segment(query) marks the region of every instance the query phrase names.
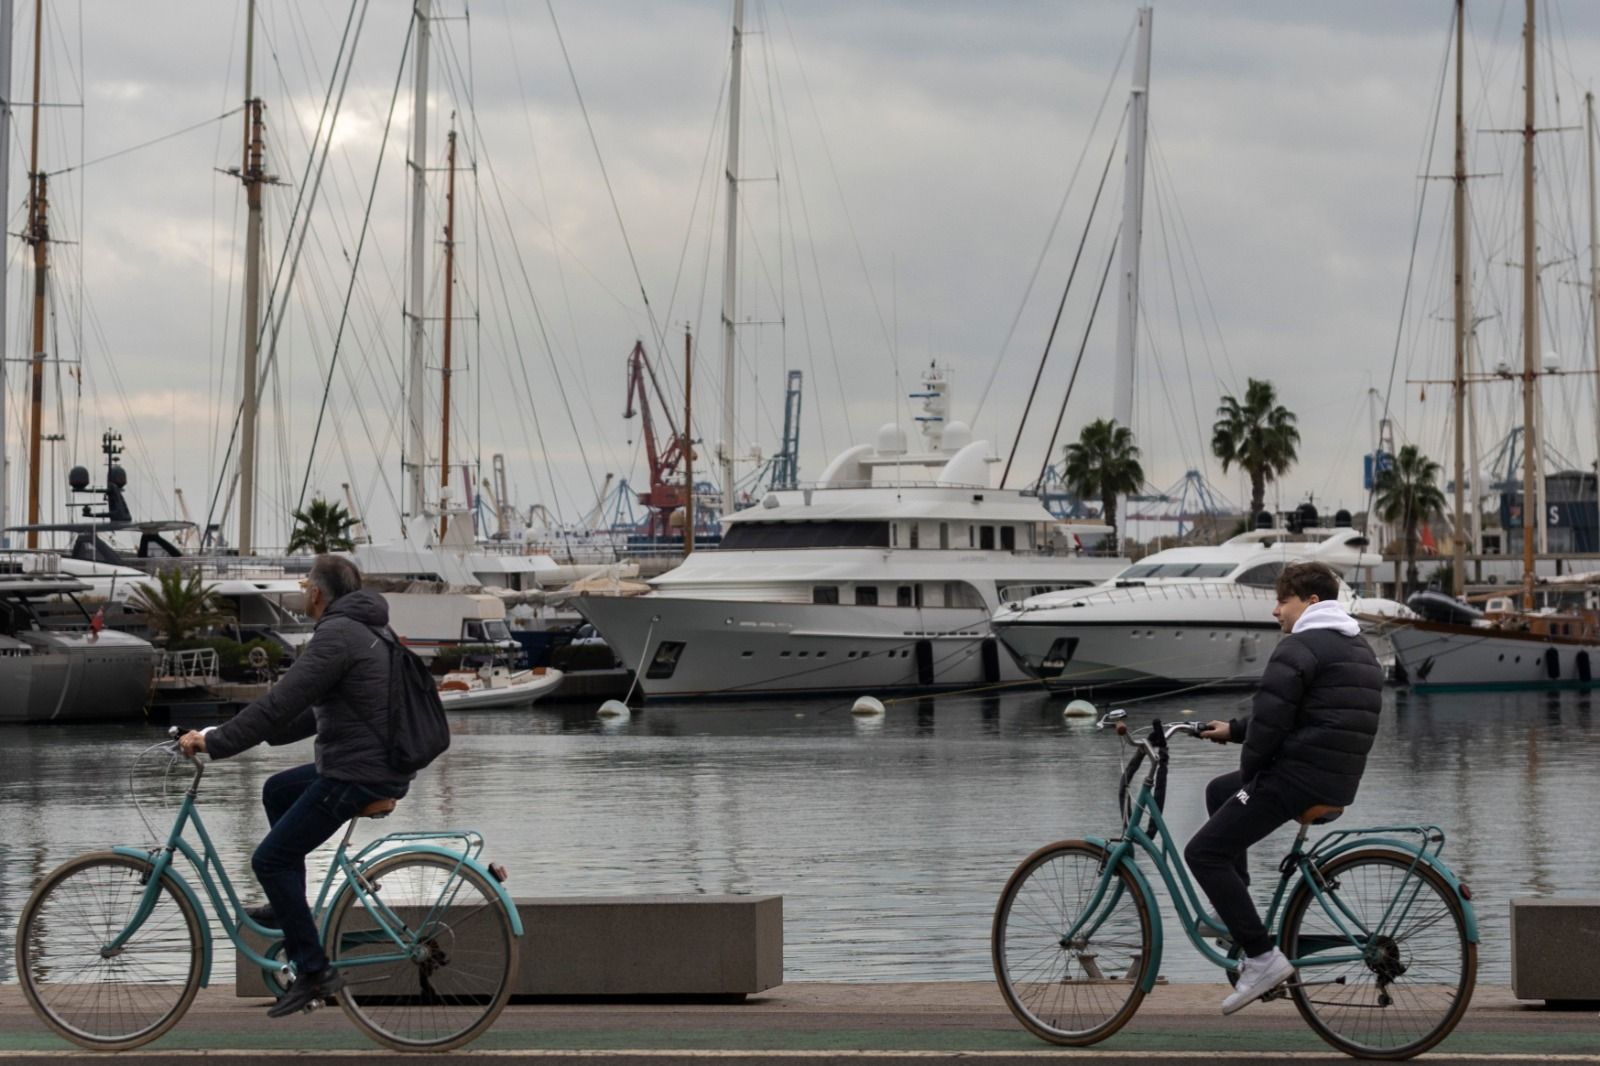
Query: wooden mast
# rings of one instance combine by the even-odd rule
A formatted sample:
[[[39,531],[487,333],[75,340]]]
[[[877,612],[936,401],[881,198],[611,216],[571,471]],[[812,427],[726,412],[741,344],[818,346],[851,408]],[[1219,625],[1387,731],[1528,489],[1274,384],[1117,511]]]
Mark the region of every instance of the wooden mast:
[[[29,218],[25,241],[33,247],[34,275],[32,342],[30,353],[31,401],[30,413],[27,521],[31,525],[39,523],[40,456],[43,412],[45,317],[49,237],[47,203],[47,176],[38,168],[42,38],[42,0],[36,0],[32,92]],[[38,531],[30,530],[27,535],[27,548],[38,548]]]
[[[443,505],[449,480],[450,460],[449,452],[450,434],[453,313],[453,286],[455,186],[456,160],[456,132],[452,128],[447,135],[447,163],[448,171],[446,203],[444,278],[444,298],[442,352],[441,437],[441,493],[440,540],[443,541],[447,531],[449,518]]]
[[[242,556],[255,553],[254,523],[257,460],[262,214],[262,186],[265,180],[262,102],[253,96],[253,30],[255,18],[255,0],[247,4],[246,54],[244,72],[245,102],[245,141],[240,179],[246,189],[247,215],[243,328],[241,440],[239,458],[239,519],[237,550]]]
[[[1535,0],[1525,0],[1524,60],[1525,64],[1525,123],[1523,131],[1523,406],[1523,483],[1522,536],[1524,569],[1522,603],[1525,610],[1533,609],[1534,557],[1534,511],[1539,505],[1535,492],[1534,455],[1539,446],[1535,415],[1536,355],[1538,344],[1538,321],[1537,317],[1538,267],[1535,237],[1534,163],[1535,113]]]
[[[1454,541],[1452,593],[1459,598],[1464,594],[1465,570],[1464,487],[1465,474],[1464,443],[1466,350],[1468,325],[1467,296],[1468,284],[1466,254],[1466,140],[1463,114],[1464,102],[1464,0],[1456,0],[1455,152],[1454,171],[1454,373],[1453,377],[1454,481]]]
[[[685,481],[685,490],[683,516],[684,524],[684,551],[685,557],[694,550],[695,532],[695,521],[692,416],[692,332],[686,322],[685,341],[685,426],[682,436],[682,454],[684,459]]]

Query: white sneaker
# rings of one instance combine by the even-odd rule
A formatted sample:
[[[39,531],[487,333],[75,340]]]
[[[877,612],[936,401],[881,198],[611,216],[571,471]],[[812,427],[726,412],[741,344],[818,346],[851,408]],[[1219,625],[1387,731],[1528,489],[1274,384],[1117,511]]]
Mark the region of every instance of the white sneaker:
[[[1255,1001],[1293,976],[1296,972],[1292,962],[1275,946],[1270,952],[1260,956],[1244,958],[1240,966],[1238,979],[1231,994],[1222,1002],[1222,1014],[1230,1014]]]

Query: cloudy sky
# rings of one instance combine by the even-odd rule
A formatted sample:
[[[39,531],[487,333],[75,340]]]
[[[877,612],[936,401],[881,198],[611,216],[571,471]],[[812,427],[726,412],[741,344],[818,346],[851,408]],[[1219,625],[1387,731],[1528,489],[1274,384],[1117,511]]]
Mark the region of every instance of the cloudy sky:
[[[804,372],[800,477],[816,477],[832,454],[915,412],[902,398],[931,360],[951,367],[955,414],[1007,456],[1080,239],[1084,250],[1009,484],[1035,477],[1078,349],[1085,354],[1062,434],[1111,413],[1112,294],[1086,338],[1091,303],[1121,215],[1121,147],[1093,223],[1089,204],[1119,128],[1130,75],[1135,2],[802,3],[748,0],[743,93],[737,451],[777,449],[786,370]],[[1397,438],[1447,460],[1446,388],[1403,383],[1449,372],[1448,183],[1419,180],[1450,169],[1449,98],[1438,119],[1452,8],[1448,2],[1304,4],[1188,0],[1155,4],[1137,431],[1151,487],[1164,488],[1198,467],[1236,502],[1248,493],[1206,456],[1218,397],[1265,377],[1301,420],[1301,461],[1278,488],[1278,503],[1362,507],[1361,462],[1389,388]],[[679,388],[685,323],[696,337],[695,419],[703,466],[722,435],[720,309],[729,2],[567,3],[436,0],[428,161],[430,366],[439,363],[445,132],[455,114],[464,169],[458,179],[454,461],[506,460],[513,502],[577,521],[608,475],[646,482],[638,420],[623,422],[626,355],[642,339],[671,391]],[[53,461],[95,463],[102,429],[122,431],[139,513],[168,516],[180,488],[196,521],[212,510],[237,397],[243,209],[236,179],[242,86],[244,2],[46,3],[39,167],[50,173],[55,262],[45,433],[62,433]],[[372,0],[365,11],[314,206],[299,223],[323,100],[343,84],[346,4],[260,0],[255,82],[268,107],[267,277],[303,239],[263,413],[258,542],[281,543],[300,491],[339,497],[346,482],[375,529],[393,531],[399,507],[411,113],[407,2]],[[1520,125],[1520,3],[1469,4],[1467,94],[1474,180],[1473,263],[1482,365],[1518,358],[1517,138],[1492,131]],[[1541,137],[1540,254],[1547,347],[1568,367],[1592,360],[1582,128]],[[30,108],[18,106],[10,140],[6,431],[11,515],[23,509],[27,400],[18,360],[30,349],[30,251],[24,244]],[[1600,66],[1600,8],[1541,0],[1541,125],[1582,127],[1582,95]],[[1547,385],[1550,444],[1575,465],[1595,457],[1594,379],[1572,376]],[[1492,386],[1483,392],[1478,449],[1488,455],[1511,421],[1514,395]],[[31,99],[32,50],[16,48],[11,93],[20,106]],[[33,4],[17,3],[15,39],[32,42]],[[322,434],[307,463],[327,381]]]

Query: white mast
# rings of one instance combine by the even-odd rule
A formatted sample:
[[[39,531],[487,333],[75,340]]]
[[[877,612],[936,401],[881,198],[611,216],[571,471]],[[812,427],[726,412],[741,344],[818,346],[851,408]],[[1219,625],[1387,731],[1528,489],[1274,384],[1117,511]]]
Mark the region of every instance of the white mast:
[[[1596,173],[1596,124],[1594,110],[1594,93],[1588,92],[1585,97],[1587,126],[1587,154],[1589,193],[1591,275],[1590,286],[1591,312],[1591,330],[1594,346],[1596,401],[1596,416],[1595,420],[1597,451],[1596,471],[1597,477],[1597,489],[1600,489],[1600,333],[1595,332],[1600,328],[1600,217],[1597,212]],[[3,310],[0,310],[0,323],[3,323]]]
[[[723,419],[722,442],[719,449],[722,487],[722,514],[726,516],[733,514],[735,501],[734,483],[736,366],[735,322],[737,289],[737,209],[739,161],[740,102],[743,0],[734,0],[726,172],[727,187],[726,192],[727,212],[722,314],[723,336]]]
[[[258,358],[262,213],[261,185],[263,177],[261,104],[253,95],[253,34],[256,4],[251,0],[247,5],[246,53],[244,71],[245,111],[245,143],[240,178],[246,188],[247,220],[243,332],[241,439],[239,457],[239,519],[237,550],[242,556],[254,553],[254,516],[256,499],[258,391]]]
[[[410,292],[407,311],[410,328],[410,354],[407,381],[407,414],[408,422],[407,453],[404,462],[410,488],[402,520],[403,535],[410,536],[413,524],[418,532],[427,529],[425,523],[411,521],[427,515],[425,498],[426,436],[424,430],[425,406],[425,348],[424,283],[426,240],[425,232],[428,90],[428,65],[430,46],[430,0],[416,0],[415,66],[412,111],[411,191],[412,215],[410,261]]]
[[[9,204],[9,151],[11,132],[11,81],[13,0],[0,0],[0,95],[0,146],[0,203]],[[7,336],[6,291],[6,256],[0,254],[0,531],[9,525],[8,502],[9,484],[7,405],[8,399],[4,340]],[[0,547],[9,547],[9,539],[0,532]]]
[[[1132,429],[1135,373],[1134,369],[1138,319],[1140,256],[1151,41],[1153,10],[1143,6],[1138,13],[1138,38],[1127,122],[1127,147],[1121,240],[1113,417],[1119,425]]]

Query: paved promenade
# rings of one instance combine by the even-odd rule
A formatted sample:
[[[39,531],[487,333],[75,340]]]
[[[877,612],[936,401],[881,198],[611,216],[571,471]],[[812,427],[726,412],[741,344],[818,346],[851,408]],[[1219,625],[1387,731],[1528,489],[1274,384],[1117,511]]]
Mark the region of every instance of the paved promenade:
[[[1140,1063],[1349,1062],[1320,1043],[1289,1002],[1257,1004],[1227,1019],[1216,1009],[1227,988],[1221,985],[1158,986],[1126,1029],[1092,1050],[1057,1049],[1033,1039],[1013,1021],[990,982],[878,984],[793,983],[733,1004],[587,1003],[512,1003],[488,1035],[461,1052],[428,1058],[430,1062],[626,1064],[707,1060],[726,1066],[763,1062],[828,1063],[894,1063],[956,1061],[993,1066],[1067,1058]],[[177,1029],[146,1049],[115,1056],[118,1066],[197,1062],[232,1064],[290,1062],[300,1066],[390,1058],[354,1030],[337,1007],[276,1022],[265,1017],[265,1000],[236,1000],[230,988],[205,990]],[[1600,1020],[1594,1009],[1553,1010],[1514,1001],[1506,988],[1480,988],[1458,1031],[1424,1061],[1471,1063],[1534,1061],[1600,1063]],[[52,1035],[34,1018],[16,986],[0,986],[0,1063],[114,1061],[106,1055],[79,1051]]]

